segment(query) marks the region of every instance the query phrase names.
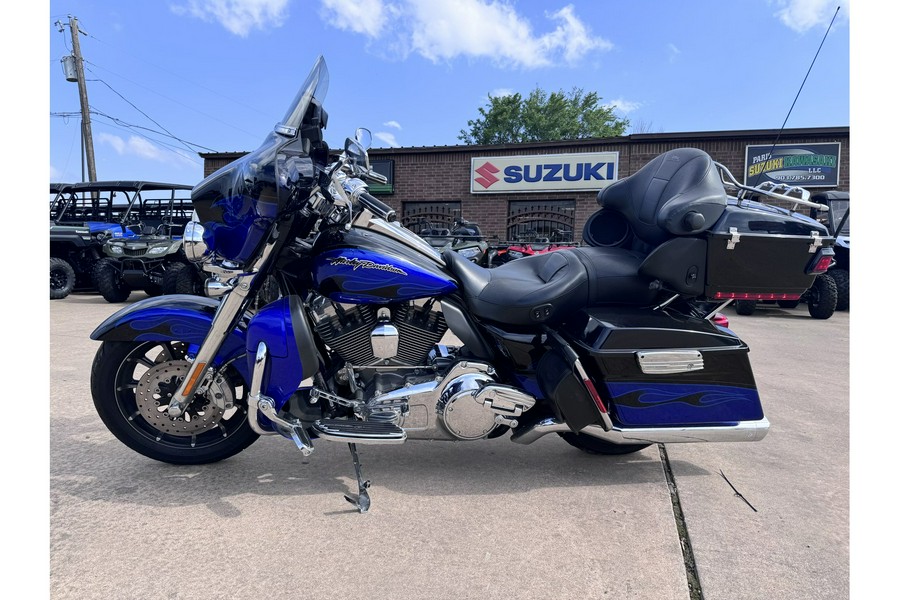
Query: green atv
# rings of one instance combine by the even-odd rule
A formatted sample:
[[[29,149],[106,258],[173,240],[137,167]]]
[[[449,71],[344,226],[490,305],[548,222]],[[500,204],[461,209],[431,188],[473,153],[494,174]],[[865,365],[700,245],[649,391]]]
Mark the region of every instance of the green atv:
[[[182,235],[184,227],[191,218],[193,211],[189,193],[193,186],[175,184],[148,182],[129,182],[136,190],[122,219],[123,226],[127,229],[128,234],[107,239],[102,248],[103,257],[95,263],[92,274],[94,285],[106,301],[113,303],[125,302],[133,290],[140,289],[154,297],[170,291],[174,283],[173,275],[188,264],[182,246]]]

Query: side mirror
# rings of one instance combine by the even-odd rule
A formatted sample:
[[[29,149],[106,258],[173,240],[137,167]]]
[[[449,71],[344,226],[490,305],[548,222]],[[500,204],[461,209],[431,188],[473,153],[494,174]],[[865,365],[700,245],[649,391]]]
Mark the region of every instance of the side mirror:
[[[364,150],[368,150],[371,146],[373,140],[371,131],[365,128],[358,128],[355,135],[355,139]]]

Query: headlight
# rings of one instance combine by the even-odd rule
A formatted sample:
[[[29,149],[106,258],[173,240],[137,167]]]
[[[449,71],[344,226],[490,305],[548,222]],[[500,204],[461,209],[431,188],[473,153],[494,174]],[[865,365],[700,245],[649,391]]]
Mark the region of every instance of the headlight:
[[[111,253],[115,254],[120,255],[124,253],[124,250],[122,246],[115,245],[111,245],[109,248]]]
[[[194,220],[186,224],[183,237],[183,248],[188,259],[193,262],[202,262],[209,253],[207,244],[203,241],[204,227]]]
[[[470,259],[478,255],[480,251],[480,249],[476,247],[469,248],[465,248],[458,251],[460,255],[468,259]]]
[[[166,252],[168,248],[167,246],[157,246],[149,249],[147,253],[149,255],[157,255],[162,254]]]
[[[511,257],[515,259],[521,258],[525,255],[522,252],[510,250],[508,253]]]

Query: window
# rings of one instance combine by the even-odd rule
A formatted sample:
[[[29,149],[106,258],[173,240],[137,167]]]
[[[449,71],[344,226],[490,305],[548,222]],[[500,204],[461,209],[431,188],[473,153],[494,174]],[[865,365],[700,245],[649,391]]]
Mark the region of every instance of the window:
[[[444,235],[448,235],[453,226],[455,218],[461,214],[461,202],[403,202],[402,224],[415,233],[421,234],[423,230],[433,231],[437,230],[447,230]]]
[[[551,200],[547,201],[510,201],[507,223],[507,239],[511,241],[528,242],[572,242],[574,238],[575,208],[575,200]]]

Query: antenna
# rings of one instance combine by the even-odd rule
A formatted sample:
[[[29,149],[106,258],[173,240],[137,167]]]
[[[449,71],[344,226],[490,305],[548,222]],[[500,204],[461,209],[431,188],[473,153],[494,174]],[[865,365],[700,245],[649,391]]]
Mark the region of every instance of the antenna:
[[[840,9],[840,4],[836,9],[831,21],[825,33],[814,57],[793,101],[781,127],[768,153],[768,157],[771,158],[783,132],[795,105],[812,69],[837,16]],[[760,171],[756,176],[756,180],[753,185],[758,185],[760,177],[764,175],[764,171]]]

